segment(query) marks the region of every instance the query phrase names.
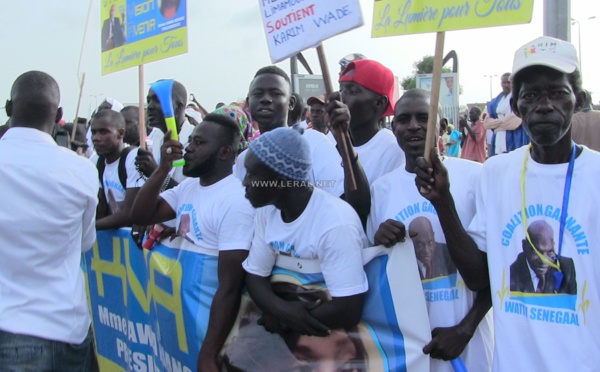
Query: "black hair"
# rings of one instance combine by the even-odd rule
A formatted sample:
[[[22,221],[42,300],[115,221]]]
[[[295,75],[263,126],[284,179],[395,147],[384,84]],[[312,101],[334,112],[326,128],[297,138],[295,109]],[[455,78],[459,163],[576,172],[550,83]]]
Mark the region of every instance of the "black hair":
[[[481,109],[479,107],[475,106],[471,108],[471,110],[475,110],[477,113],[478,114],[480,115],[481,113]]]
[[[288,126],[291,126],[296,123],[300,121],[301,121],[302,114],[305,107],[305,105],[302,97],[297,93],[292,93],[292,96],[294,96],[296,100],[295,99],[295,104],[293,110],[289,111],[288,114]]]
[[[220,114],[214,113],[209,113],[204,117],[203,121],[208,122],[219,124],[222,129],[227,132],[223,144],[231,146],[236,155],[239,147],[239,143],[241,139],[240,128],[238,124],[235,120],[228,116]]]
[[[551,76],[556,78],[560,77],[563,73],[555,69],[546,66],[538,65],[534,65],[525,68],[518,72],[512,79],[512,86],[513,100],[515,103],[518,99],[523,82],[526,77],[543,73],[549,74]],[[580,72],[577,68],[574,72],[567,74],[567,78],[575,95],[578,95],[583,90],[582,85],[582,81]]]
[[[506,77],[504,76],[510,77],[511,73],[510,72],[506,72],[502,74],[501,77]]]
[[[39,71],[28,71],[19,76],[12,85],[11,92],[11,99],[12,111],[10,116],[15,118],[14,124],[18,122],[20,126],[23,123],[38,123],[47,122],[51,116],[53,122],[58,109],[60,98],[60,92],[58,84],[55,79],[45,72]],[[35,124],[27,124],[28,126],[37,127]]]
[[[100,118],[108,117],[109,121],[117,130],[120,129],[124,129],[126,128],[126,124],[125,120],[123,116],[120,112],[118,112],[111,110],[103,110],[99,112],[94,116],[93,120],[102,119]]]
[[[126,106],[119,112],[123,113],[123,112],[132,110],[139,111],[139,108],[137,106],[129,105],[130,106]]]
[[[424,98],[428,101],[430,97],[430,93],[422,89],[418,88],[414,88],[405,92],[396,102],[394,106],[394,110],[397,105],[405,98]]]
[[[179,103],[184,107],[186,106],[187,100],[187,93],[186,89],[183,84],[179,82],[174,80],[173,85],[172,92],[172,96],[174,103]]]
[[[286,72],[277,66],[272,65],[270,66],[266,66],[259,69],[254,76],[254,78],[258,77],[259,75],[268,74],[273,74],[278,75],[282,77],[290,84],[291,84],[291,82],[290,78]]]

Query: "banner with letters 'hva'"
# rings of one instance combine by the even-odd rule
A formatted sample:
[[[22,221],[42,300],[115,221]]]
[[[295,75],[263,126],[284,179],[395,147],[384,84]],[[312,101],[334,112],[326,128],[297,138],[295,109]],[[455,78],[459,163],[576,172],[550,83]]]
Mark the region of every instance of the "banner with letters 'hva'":
[[[358,0],[259,0],[264,27],[272,63],[277,63],[306,49],[315,47],[324,40],[363,25],[363,20]]]
[[[129,229],[98,232],[97,244],[83,258],[100,367],[101,371],[195,371],[197,355],[207,330],[211,303],[217,288],[217,256],[194,250],[194,246],[179,238],[166,245],[158,245],[151,251],[138,249],[131,238]],[[346,329],[333,330],[330,336],[323,338],[288,334],[270,334],[256,323],[262,312],[244,293],[237,321],[223,349],[224,364],[228,370],[265,371],[301,370],[308,367],[331,366],[332,359],[322,353],[329,350],[337,367],[374,371],[429,371],[429,358],[420,350],[431,338],[424,296],[411,242],[407,241],[391,249],[376,247],[364,249],[365,269],[369,283],[362,320],[357,326]],[[279,262],[272,275],[273,288],[280,296],[307,301],[327,301],[327,294],[322,275],[306,264],[298,265],[293,259]]]

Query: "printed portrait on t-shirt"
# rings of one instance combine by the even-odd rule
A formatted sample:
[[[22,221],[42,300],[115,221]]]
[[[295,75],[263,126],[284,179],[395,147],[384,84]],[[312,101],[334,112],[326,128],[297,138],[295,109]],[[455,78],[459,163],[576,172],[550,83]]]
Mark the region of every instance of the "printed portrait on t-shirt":
[[[188,235],[188,234],[191,230],[191,219],[190,214],[182,214],[180,218],[180,220],[177,232],[178,235],[184,238],[192,243],[194,243],[194,242]]]
[[[121,209],[123,206],[124,202],[125,201],[117,202],[112,189],[110,188],[109,187],[107,194],[108,192],[108,202],[111,213],[114,214],[118,213]]]
[[[448,276],[457,272],[457,270],[449,255],[446,244],[436,242],[433,228],[430,220],[425,217],[421,216],[412,220],[409,225],[409,230],[418,234],[412,239],[417,259],[417,263],[421,279],[425,280]]]
[[[573,259],[568,257],[558,257],[555,248],[554,232],[552,228],[546,221],[539,220],[530,224],[527,230],[530,241],[526,238],[521,241],[523,250],[517,257],[510,267],[510,292],[516,292],[545,294],[554,293],[577,294],[576,274]],[[560,266],[560,270],[553,265]]]

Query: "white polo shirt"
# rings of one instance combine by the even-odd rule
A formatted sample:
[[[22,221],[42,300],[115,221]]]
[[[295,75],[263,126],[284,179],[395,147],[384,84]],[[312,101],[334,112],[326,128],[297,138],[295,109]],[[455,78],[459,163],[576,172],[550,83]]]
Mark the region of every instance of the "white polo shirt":
[[[77,155],[71,150],[58,146],[50,135],[36,129],[18,127],[9,129],[0,141],[0,227],[0,330],[68,343],[79,344],[86,338],[90,324],[90,318],[87,307],[84,277],[80,267],[81,253],[91,248],[96,238],[95,223],[98,189],[98,177],[96,168],[88,159]]]

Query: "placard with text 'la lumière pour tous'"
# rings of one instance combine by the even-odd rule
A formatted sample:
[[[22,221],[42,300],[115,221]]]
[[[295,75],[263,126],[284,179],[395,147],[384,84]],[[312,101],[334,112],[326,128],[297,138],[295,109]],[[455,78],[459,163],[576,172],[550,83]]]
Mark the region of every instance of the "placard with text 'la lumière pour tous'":
[[[372,32],[372,37],[377,37],[456,30],[527,23],[531,21],[533,9],[533,0],[375,0],[374,5]]]
[[[187,0],[101,0],[101,69],[103,75],[140,65],[186,53],[188,49],[187,40]]]

